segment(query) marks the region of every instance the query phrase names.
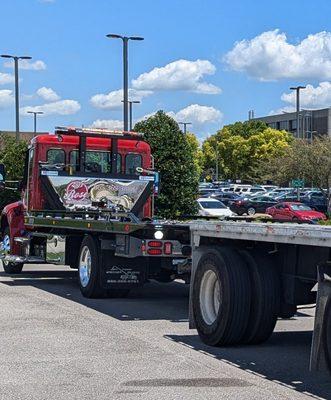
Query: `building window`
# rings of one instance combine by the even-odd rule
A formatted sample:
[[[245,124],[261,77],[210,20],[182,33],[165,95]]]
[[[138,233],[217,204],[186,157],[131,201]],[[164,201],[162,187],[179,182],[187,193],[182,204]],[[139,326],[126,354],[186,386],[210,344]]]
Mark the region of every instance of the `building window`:
[[[279,124],[279,129],[282,130],[288,130],[288,121],[280,121]]]
[[[296,130],[297,128],[297,120],[295,119],[293,120],[288,121],[290,122],[290,130]]]

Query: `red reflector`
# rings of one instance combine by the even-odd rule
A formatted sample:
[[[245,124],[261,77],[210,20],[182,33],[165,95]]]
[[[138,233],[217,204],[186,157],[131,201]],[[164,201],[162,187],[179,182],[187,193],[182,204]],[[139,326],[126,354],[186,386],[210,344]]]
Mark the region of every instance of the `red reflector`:
[[[172,243],[170,242],[165,242],[164,245],[164,254],[167,254],[168,255],[172,253]]]
[[[147,243],[149,247],[157,248],[162,247],[162,242],[160,241],[148,241],[148,243]]]
[[[150,255],[160,255],[162,254],[162,250],[158,248],[151,248],[147,250],[147,253]]]

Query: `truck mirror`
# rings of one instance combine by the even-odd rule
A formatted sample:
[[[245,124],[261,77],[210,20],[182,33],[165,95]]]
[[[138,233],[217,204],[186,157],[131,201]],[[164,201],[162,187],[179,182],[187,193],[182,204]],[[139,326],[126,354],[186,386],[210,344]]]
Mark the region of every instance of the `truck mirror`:
[[[5,169],[5,165],[2,163],[0,163],[0,183],[5,182],[6,176]]]

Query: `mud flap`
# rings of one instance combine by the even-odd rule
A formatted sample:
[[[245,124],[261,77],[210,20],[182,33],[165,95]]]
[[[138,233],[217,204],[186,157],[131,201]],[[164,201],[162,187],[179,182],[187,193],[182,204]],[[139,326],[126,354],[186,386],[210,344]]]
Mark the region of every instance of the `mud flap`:
[[[146,281],[146,279],[148,272],[148,264],[145,257],[128,258],[115,256],[113,252],[109,251],[102,251],[102,261],[101,284],[104,289],[130,289],[143,286]]]
[[[313,335],[310,360],[310,371],[330,370],[329,364],[327,361],[330,355],[327,354],[327,332],[328,320],[331,316],[330,310],[331,302],[331,263],[318,266],[318,285],[316,305],[316,310]]]

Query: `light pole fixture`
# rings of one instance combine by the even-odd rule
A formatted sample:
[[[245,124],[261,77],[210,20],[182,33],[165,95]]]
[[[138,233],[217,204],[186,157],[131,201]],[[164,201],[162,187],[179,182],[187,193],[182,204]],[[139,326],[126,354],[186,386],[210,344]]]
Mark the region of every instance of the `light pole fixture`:
[[[183,125],[183,133],[186,134],[187,132],[187,125],[192,125],[192,123],[188,122],[178,122],[179,125]]]
[[[137,36],[131,36],[129,37],[116,34],[107,34],[106,37],[113,39],[121,39],[123,43],[123,113],[124,127],[124,131],[128,131],[129,126],[128,121],[128,103],[129,105],[128,98],[128,44],[129,40],[141,41],[145,38]]]
[[[296,87],[290,87],[290,90],[292,90],[296,91],[296,113],[297,127],[296,131],[297,133],[297,137],[300,138],[300,114],[299,116],[300,110],[300,90],[307,88],[304,86],[300,86],[300,85]]]
[[[28,60],[32,58],[33,57],[27,56],[16,56],[5,54],[1,54],[3,55],[0,55],[2,58],[7,58],[12,59],[14,60],[15,80],[15,108],[16,128],[16,141],[20,140],[19,139],[19,88],[18,67],[18,61],[21,60]]]
[[[33,114],[34,116],[34,133],[38,132],[37,131],[37,115],[45,114],[41,111],[27,111],[28,114]]]

